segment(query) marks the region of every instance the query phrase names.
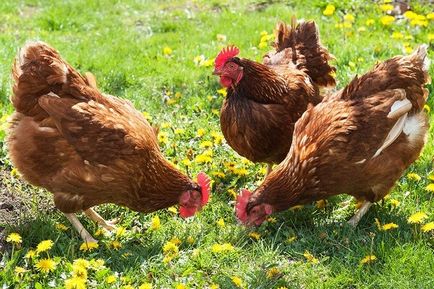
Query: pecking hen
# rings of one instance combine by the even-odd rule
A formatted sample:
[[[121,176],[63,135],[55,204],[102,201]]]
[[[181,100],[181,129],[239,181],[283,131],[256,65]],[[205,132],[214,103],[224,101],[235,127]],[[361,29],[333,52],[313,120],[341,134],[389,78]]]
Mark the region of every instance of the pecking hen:
[[[95,241],[73,213],[83,210],[86,215],[110,231],[115,227],[106,221],[91,208],[102,203],[112,203],[145,213],[153,212],[180,203],[180,216],[185,217],[191,216],[208,201],[209,179],[201,172],[196,183],[173,167],[163,156],[160,151],[154,130],[130,102],[110,95],[103,94],[97,89],[95,79],[91,77],[84,78],[61,57],[56,50],[42,42],[32,42],[24,46],[19,53],[13,67],[14,86],[11,100],[15,109],[8,134],[8,144],[10,157],[16,167],[29,183],[45,188],[53,193],[56,207],[64,213],[86,242]]]
[[[354,227],[373,203],[383,199],[406,169],[417,159],[426,141],[428,126],[427,116],[423,108],[429,92],[424,86],[430,81],[428,73],[427,45],[422,45],[410,56],[397,56],[375,66],[373,70],[360,77],[356,77],[343,89],[327,97],[315,107],[310,107],[296,123],[292,146],[287,156],[252,194],[245,189],[238,198],[236,213],[239,219],[246,224],[261,224],[270,213],[282,211],[292,206],[311,202],[346,192],[364,203],[349,222]]]
[[[268,163],[268,173],[273,163],[280,163],[286,156],[290,148],[295,123],[301,116],[310,104],[316,105],[320,102],[319,87],[324,86],[335,86],[335,80],[333,76],[335,68],[329,65],[329,61],[332,57],[327,50],[320,44],[318,30],[314,21],[295,23],[294,17],[291,26],[281,23],[277,23],[275,35],[275,50],[264,56],[262,64],[245,58],[238,58],[239,49],[233,46],[225,48],[216,56],[214,74],[219,75],[221,85],[227,88],[227,96],[222,106],[220,119],[222,131],[227,142],[237,153],[253,162],[263,162]]]

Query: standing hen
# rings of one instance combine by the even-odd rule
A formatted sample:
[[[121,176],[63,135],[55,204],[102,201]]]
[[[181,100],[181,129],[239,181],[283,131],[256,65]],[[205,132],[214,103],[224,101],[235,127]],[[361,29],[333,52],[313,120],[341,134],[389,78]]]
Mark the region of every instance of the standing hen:
[[[306,203],[344,193],[349,194],[365,202],[349,223],[355,226],[373,203],[385,197],[405,170],[417,159],[425,143],[428,127],[427,117],[423,109],[429,91],[424,87],[429,81],[428,68],[427,45],[419,47],[412,55],[395,57],[375,66],[373,70],[359,78],[354,79],[342,90],[326,98],[319,105],[309,108],[295,125],[294,138],[290,151],[285,159],[264,181],[252,194],[245,189],[238,198],[236,212],[239,219],[245,223],[258,225],[264,221],[266,216],[274,212],[282,211],[292,206]]]
[[[263,64],[246,59],[236,57],[240,51],[235,47],[224,48],[216,58],[214,74],[219,75],[221,85],[227,88],[227,97],[224,102],[221,111],[221,129],[229,145],[241,155],[254,162],[266,162],[270,172],[272,163],[280,163],[288,153],[291,143],[295,123],[301,116],[310,104],[317,105],[321,100],[318,87],[335,85],[335,80],[332,75],[335,70],[328,62],[332,57],[320,43],[316,24],[312,21],[296,24],[294,18],[290,27],[284,23],[278,23],[276,27],[275,50],[264,56]]]
[[[207,202],[209,190],[209,180],[203,173],[199,174],[197,184],[172,166],[162,155],[153,129],[140,113],[128,101],[100,93],[96,87],[94,79],[84,78],[59,56],[57,51],[43,42],[32,42],[21,49],[13,67],[14,86],[11,101],[16,111],[13,116],[8,138],[9,153],[14,164],[29,183],[46,188],[54,194],[54,201],[57,208],[64,213],[86,242],[95,241],[78,220],[74,213],[83,210],[86,215],[109,230],[114,229],[113,225],[107,222],[91,208],[96,205],[106,203],[118,204],[140,212],[151,212],[180,203],[180,216],[191,216]]]

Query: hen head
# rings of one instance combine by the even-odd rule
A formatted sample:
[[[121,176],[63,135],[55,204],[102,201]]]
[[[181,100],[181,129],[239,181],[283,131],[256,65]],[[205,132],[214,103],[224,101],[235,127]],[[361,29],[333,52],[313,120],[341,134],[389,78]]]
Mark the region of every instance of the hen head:
[[[210,187],[210,178],[204,173],[202,172],[197,175],[197,182],[199,186],[197,189],[187,191],[182,194],[179,200],[180,207],[179,212],[181,217],[184,218],[191,217],[198,211],[207,203],[209,199]]]
[[[243,75],[243,67],[240,65],[239,58],[235,57],[239,54],[239,49],[234,46],[229,46],[222,49],[217,56],[215,60],[215,68],[213,74],[220,76],[220,81],[221,85],[227,88],[237,84],[242,79]]]
[[[248,226],[256,225],[257,226],[261,225],[269,215],[273,212],[273,207],[269,204],[264,203],[256,204],[249,204],[250,198],[252,194],[249,190],[243,189],[240,195],[237,196],[236,205],[235,209],[237,218],[243,223]]]

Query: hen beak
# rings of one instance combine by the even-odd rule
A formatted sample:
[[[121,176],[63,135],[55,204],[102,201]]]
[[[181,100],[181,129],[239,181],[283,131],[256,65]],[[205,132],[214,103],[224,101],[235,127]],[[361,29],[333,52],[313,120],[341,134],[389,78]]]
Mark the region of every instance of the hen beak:
[[[215,75],[220,76],[222,73],[222,71],[216,68],[215,68],[212,74]]]

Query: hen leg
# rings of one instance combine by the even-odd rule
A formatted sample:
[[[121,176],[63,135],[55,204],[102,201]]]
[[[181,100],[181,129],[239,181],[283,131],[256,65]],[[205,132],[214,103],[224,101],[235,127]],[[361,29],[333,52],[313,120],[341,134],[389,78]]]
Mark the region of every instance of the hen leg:
[[[113,231],[117,229],[116,228],[112,222],[107,221],[99,215],[96,211],[91,208],[88,209],[83,212],[91,219],[96,222],[104,228],[109,231]]]
[[[355,214],[348,222],[348,224],[354,227],[356,227],[358,223],[359,223],[361,219],[366,213],[373,204],[374,203],[372,203],[368,201],[364,201],[364,202],[362,205]]]
[[[273,164],[271,163],[267,163],[267,169],[266,176],[267,176],[271,173]]]
[[[84,227],[78,219],[76,215],[73,213],[64,213],[64,214],[66,217],[71,223],[76,230],[77,230],[84,242],[88,243],[97,242],[92,236]]]

